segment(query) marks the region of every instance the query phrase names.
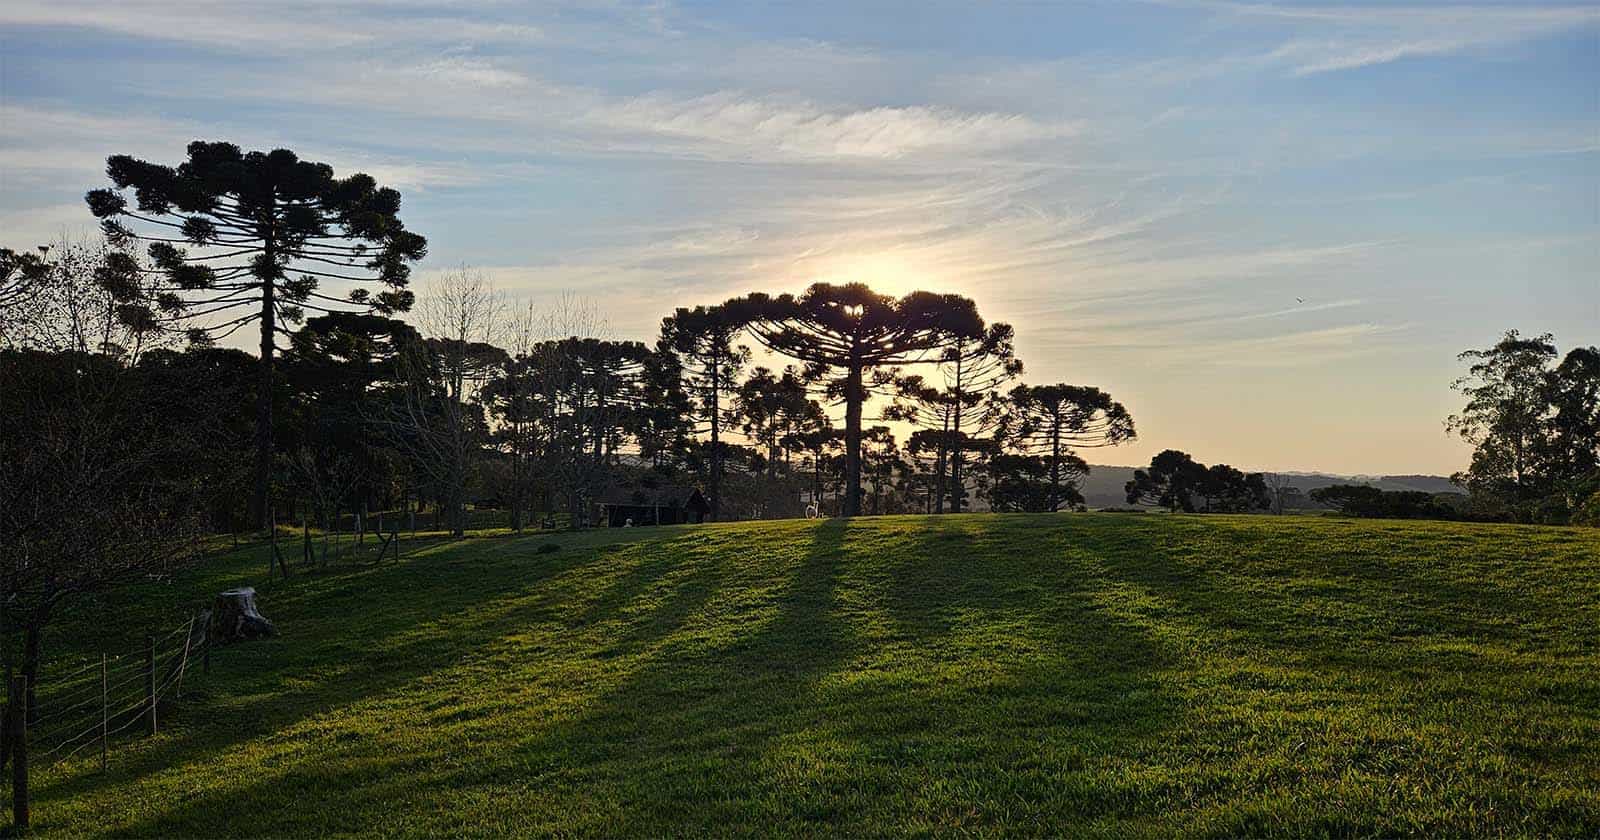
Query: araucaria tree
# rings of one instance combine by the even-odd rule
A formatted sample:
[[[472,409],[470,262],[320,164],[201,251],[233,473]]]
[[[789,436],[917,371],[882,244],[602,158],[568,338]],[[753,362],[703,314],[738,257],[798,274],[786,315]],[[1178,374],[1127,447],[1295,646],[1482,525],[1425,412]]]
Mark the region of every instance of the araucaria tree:
[[[874,292],[862,283],[842,284],[816,283],[798,297],[754,294],[740,301],[748,310],[751,331],[765,347],[802,362],[808,378],[825,381],[828,395],[845,406],[846,490],[842,515],[851,516],[861,514],[861,466],[862,410],[868,396],[867,377],[875,369],[932,361],[936,351],[960,337],[978,339],[984,327],[972,300],[958,295],[916,291],[898,299]]]
[[[1073,457],[1075,449],[1114,446],[1136,437],[1133,421],[1127,410],[1104,391],[1091,387],[1056,384],[1040,386],[1019,385],[1010,392],[1011,413],[1007,426],[1013,446],[1025,454],[1045,459],[1048,478],[1047,509],[1054,510],[1074,497],[1075,483],[1079,473],[1088,471],[1086,463]]]
[[[966,480],[963,471],[968,453],[993,451],[992,435],[998,430],[1003,414],[1001,401],[993,399],[1004,385],[1022,373],[1023,364],[1014,351],[1014,329],[1008,324],[998,323],[987,326],[978,337],[958,334],[937,354],[937,370],[927,377],[916,375],[896,377],[896,403],[885,415],[891,419],[903,419],[922,426],[920,442],[934,451],[934,510],[942,514],[947,493],[952,512],[959,513],[966,498]]]
[[[336,179],[330,165],[303,161],[287,149],[245,152],[230,143],[195,141],[187,147],[187,160],[174,168],[121,155],[109,157],[106,171],[115,188],[90,190],[85,199],[114,243],[146,242],[154,268],[145,269],[127,255],[108,264],[103,281],[109,288],[139,289],[139,278],[154,276],[163,282],[152,294],[124,301],[123,316],[188,329],[191,340],[207,344],[254,322],[260,325],[260,361],[256,424],[253,514],[265,526],[273,448],[272,398],[277,335],[288,333],[280,323],[298,323],[306,309],[327,313],[361,308],[387,314],[410,308],[409,264],[426,254],[425,238],[406,230],[399,217],[400,195],[363,174]],[[318,292],[323,280],[356,285],[342,297]],[[122,190],[134,191],[132,207]],[[382,286],[376,294],[364,284]]]
[[[709,435],[710,455],[707,473],[707,499],[713,521],[721,516],[721,485],[724,469],[722,432],[728,400],[738,388],[738,373],[749,357],[749,349],[736,343],[745,326],[744,307],[731,301],[723,306],[680,308],[662,321],[658,352],[673,352],[678,356],[685,389],[695,405],[697,430],[704,429]]]

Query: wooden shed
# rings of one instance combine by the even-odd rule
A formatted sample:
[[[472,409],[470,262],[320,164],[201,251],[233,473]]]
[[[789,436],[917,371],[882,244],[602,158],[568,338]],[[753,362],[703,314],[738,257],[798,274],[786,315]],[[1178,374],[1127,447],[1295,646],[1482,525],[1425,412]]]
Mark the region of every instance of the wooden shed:
[[[657,487],[616,488],[604,494],[598,504],[600,511],[599,521],[610,527],[703,523],[710,510],[709,505],[698,488],[682,485],[668,485]]]

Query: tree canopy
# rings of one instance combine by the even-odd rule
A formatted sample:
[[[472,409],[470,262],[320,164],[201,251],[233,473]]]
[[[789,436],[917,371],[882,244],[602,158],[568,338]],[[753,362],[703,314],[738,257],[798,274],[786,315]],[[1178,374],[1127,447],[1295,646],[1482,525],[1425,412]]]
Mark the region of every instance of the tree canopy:
[[[128,253],[115,254],[101,270],[100,281],[116,298],[123,321],[155,328],[184,328],[195,343],[210,343],[254,322],[259,323],[261,397],[257,409],[255,484],[256,514],[264,517],[273,450],[270,394],[277,338],[303,319],[305,309],[329,313],[358,307],[387,314],[407,310],[415,297],[407,288],[411,263],[426,255],[426,239],[405,229],[399,217],[400,194],[362,173],[336,179],[331,165],[301,160],[289,149],[244,152],[231,143],[196,141],[187,146],[187,160],[173,167],[121,155],[109,157],[106,172],[114,187],[89,190],[85,200],[113,245],[144,241],[154,268],[146,268]],[[317,291],[328,280],[355,286],[342,298]],[[380,285],[376,295],[366,285]]]
[[[845,405],[846,493],[842,514],[855,516],[861,512],[862,408],[869,396],[865,375],[876,368],[928,362],[931,354],[957,337],[980,338],[985,327],[972,300],[958,295],[917,291],[898,299],[878,293],[861,283],[842,284],[816,283],[800,296],[753,294],[737,302],[758,341],[770,349],[801,362],[808,377],[826,382],[826,393]]]

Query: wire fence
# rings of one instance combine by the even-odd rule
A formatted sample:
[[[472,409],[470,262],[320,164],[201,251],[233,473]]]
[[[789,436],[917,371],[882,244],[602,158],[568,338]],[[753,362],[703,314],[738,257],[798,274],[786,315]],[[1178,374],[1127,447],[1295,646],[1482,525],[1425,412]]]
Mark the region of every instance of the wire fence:
[[[197,616],[162,634],[148,636],[142,650],[119,654],[58,660],[41,667],[32,685],[23,676],[10,679],[0,737],[0,769],[10,766],[13,824],[25,828],[28,823],[28,776],[33,769],[64,763],[98,747],[100,770],[105,770],[113,740],[131,730],[156,734],[161,703],[181,697],[184,680],[197,661],[205,671],[212,642],[205,618]]]

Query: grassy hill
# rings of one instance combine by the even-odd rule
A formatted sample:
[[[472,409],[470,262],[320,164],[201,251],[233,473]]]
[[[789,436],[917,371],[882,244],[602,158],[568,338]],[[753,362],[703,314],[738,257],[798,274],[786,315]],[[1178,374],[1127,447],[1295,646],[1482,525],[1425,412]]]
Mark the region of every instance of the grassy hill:
[[[35,826],[47,834],[160,836],[769,834],[1380,835],[1597,835],[1600,824],[1600,532],[1546,528],[1322,519],[1091,514],[797,521],[416,543],[400,565],[356,566],[264,584],[262,549],[243,550],[182,581],[82,610],[48,640],[57,650],[120,644],[229,584],[254,583],[282,638],[218,651],[212,674],[165,714],[164,733],[116,745],[104,777],[92,759],[36,776]]]

